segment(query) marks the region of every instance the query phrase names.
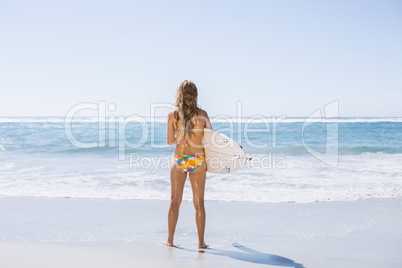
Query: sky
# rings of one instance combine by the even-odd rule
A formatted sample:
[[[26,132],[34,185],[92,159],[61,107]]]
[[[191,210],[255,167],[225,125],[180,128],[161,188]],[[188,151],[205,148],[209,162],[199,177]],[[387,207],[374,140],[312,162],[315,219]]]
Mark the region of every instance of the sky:
[[[306,117],[333,101],[339,101],[339,117],[402,117],[402,2],[397,0],[282,1],[215,1],[74,1],[14,1],[0,0],[0,116],[65,116],[71,108],[81,103],[100,103],[115,104],[116,110],[108,113],[115,115],[149,115],[153,106],[160,104],[174,104],[176,87],[185,79],[194,81],[198,87],[199,105],[212,117],[222,115],[238,115],[241,103],[241,116],[261,115],[266,116]],[[97,116],[95,110],[79,110],[76,115]],[[156,108],[155,115],[164,116],[171,108]]]

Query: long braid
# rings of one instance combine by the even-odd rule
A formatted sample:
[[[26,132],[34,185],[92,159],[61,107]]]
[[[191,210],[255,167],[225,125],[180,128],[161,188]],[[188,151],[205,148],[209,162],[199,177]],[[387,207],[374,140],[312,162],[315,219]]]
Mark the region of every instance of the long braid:
[[[178,127],[177,123],[182,119],[183,126],[185,131],[184,135],[186,136],[188,133],[193,134],[190,130],[194,128],[194,120],[198,114],[197,109],[197,101],[198,93],[197,88],[194,82],[188,80],[184,80],[179,86],[177,90],[176,101],[176,109],[174,112],[174,116],[176,120],[176,129]]]

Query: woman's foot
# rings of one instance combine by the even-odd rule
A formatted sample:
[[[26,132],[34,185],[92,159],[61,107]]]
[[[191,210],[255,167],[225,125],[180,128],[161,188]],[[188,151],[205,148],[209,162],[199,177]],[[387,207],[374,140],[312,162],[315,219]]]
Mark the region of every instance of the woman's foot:
[[[166,246],[171,247],[175,247],[177,246],[172,243],[167,241],[163,244]]]
[[[204,249],[209,247],[210,246],[204,243],[201,244],[199,244],[198,248],[200,249]]]

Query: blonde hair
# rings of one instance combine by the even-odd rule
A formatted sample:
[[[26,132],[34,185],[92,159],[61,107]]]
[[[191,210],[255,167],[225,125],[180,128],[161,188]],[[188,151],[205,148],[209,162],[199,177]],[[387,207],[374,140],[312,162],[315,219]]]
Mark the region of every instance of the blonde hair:
[[[195,83],[189,80],[185,80],[181,83],[177,89],[176,100],[176,109],[174,112],[174,117],[176,120],[176,127],[181,118],[182,122],[185,132],[185,134],[189,133],[189,130],[193,128],[194,124],[193,120],[198,114],[197,107],[198,109],[197,102],[198,92]]]

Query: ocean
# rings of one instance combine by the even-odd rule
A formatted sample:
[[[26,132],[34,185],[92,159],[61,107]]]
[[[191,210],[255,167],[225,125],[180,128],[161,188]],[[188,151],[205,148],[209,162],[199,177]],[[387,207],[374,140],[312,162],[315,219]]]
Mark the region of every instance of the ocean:
[[[291,202],[300,203],[342,201],[372,198],[385,198],[402,196],[402,118],[339,118],[326,120],[299,118],[275,118],[270,119],[246,118],[231,120],[221,117],[211,118],[213,129],[222,132],[240,144],[252,160],[239,171],[228,174],[207,174],[205,200],[269,202]],[[124,118],[110,117],[102,121],[92,117],[78,117],[67,120],[63,117],[0,117],[0,196],[13,196],[79,198],[170,200],[170,180],[169,173],[174,147],[166,144],[166,117],[160,117],[152,119],[140,117]],[[192,200],[189,180],[184,190],[184,200]]]

